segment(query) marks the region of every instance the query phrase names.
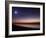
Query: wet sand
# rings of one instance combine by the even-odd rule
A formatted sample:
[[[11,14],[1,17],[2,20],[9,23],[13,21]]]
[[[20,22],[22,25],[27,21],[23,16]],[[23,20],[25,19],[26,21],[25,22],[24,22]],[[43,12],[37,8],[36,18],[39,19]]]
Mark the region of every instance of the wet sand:
[[[12,31],[18,31],[29,30],[40,30],[40,22],[35,22],[37,23],[13,23],[12,25],[12,29],[13,27]]]

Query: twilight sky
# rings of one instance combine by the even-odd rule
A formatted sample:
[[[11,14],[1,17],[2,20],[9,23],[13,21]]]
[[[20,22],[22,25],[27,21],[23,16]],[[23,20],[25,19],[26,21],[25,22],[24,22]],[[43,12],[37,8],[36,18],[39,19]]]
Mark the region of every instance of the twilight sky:
[[[12,7],[12,17],[19,18],[40,18],[40,8],[32,8],[20,7]]]

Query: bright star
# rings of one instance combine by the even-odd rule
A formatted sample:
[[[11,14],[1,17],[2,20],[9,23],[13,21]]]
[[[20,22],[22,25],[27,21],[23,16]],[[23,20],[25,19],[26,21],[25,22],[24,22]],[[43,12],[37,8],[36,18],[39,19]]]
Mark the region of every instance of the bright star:
[[[18,12],[16,11],[13,13],[18,14]]]

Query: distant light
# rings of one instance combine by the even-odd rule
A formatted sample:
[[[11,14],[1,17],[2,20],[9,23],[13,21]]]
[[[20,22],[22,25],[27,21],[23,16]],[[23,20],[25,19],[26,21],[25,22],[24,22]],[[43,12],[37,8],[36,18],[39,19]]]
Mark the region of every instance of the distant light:
[[[16,14],[18,14],[18,11],[13,12]]]

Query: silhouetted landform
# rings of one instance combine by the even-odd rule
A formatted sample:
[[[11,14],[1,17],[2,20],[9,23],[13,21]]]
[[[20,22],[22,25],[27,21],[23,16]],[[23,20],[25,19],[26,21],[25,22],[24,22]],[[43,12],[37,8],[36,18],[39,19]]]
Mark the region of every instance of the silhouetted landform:
[[[40,25],[40,22],[34,22],[28,23],[30,22],[26,23],[22,22],[24,23],[20,22],[17,22],[19,23],[12,23],[15,24],[22,24],[26,25],[24,24],[29,25],[35,25],[33,24],[37,25]]]

